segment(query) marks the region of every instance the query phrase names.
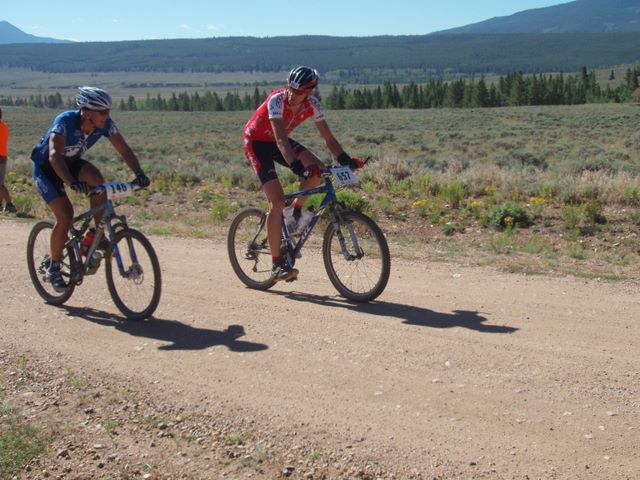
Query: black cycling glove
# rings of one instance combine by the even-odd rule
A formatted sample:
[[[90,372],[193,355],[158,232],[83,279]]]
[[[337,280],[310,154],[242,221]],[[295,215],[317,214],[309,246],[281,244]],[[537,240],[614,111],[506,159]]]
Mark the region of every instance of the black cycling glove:
[[[351,166],[351,165],[353,161],[351,157],[343,151],[337,158],[338,163],[343,166]]]
[[[353,158],[344,152],[342,152],[337,158],[338,162],[343,166],[349,166],[351,169],[356,170],[364,167],[366,163],[366,159],[359,158],[355,157]]]
[[[148,187],[151,183],[149,178],[141,169],[136,172],[136,176],[135,181],[138,185],[139,187],[144,188]]]
[[[86,182],[76,181],[75,181],[70,184],[70,187],[74,192],[83,194],[87,195],[89,192],[89,186]]]
[[[298,176],[304,176],[305,170],[305,168],[301,161],[297,159],[296,159],[291,163],[290,168],[293,173]]]

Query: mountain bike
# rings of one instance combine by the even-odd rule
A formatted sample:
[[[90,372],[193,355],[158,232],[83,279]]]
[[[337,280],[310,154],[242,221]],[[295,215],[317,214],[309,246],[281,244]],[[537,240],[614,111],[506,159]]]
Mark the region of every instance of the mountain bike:
[[[331,282],[341,295],[350,300],[358,302],[368,302],[379,296],[386,287],[390,273],[390,252],[383,232],[371,218],[360,212],[348,209],[338,200],[334,185],[341,187],[358,184],[357,178],[349,167],[331,166],[320,171],[324,184],[312,189],[299,191],[285,195],[285,201],[289,202],[297,197],[318,194],[325,194],[310,221],[298,237],[287,230],[286,221],[282,221],[282,232],[281,253],[286,262],[293,267],[304,245],[323,213],[329,220],[324,233],[322,244],[322,253],[325,269]],[[272,276],[272,257],[268,244],[266,223],[267,211],[257,207],[246,207],[238,212],[230,224],[227,240],[227,250],[234,272],[245,285],[253,289],[266,290],[276,284]]]
[[[103,262],[109,292],[116,306],[128,319],[139,320],[147,318],[153,314],[159,303],[161,292],[161,271],[157,256],[149,240],[139,231],[129,227],[125,216],[116,214],[114,203],[116,199],[130,195],[139,188],[135,182],[108,182],[92,189],[91,195],[106,192],[106,201],[74,218],[63,251],[61,272],[68,287],[62,292],[57,292],[46,278],[46,272],[50,263],[50,238],[54,223],[47,220],[38,222],[31,230],[27,246],[27,261],[30,277],[38,294],[49,304],[61,305],[69,299],[77,286],[82,284],[85,276],[96,272],[99,262]],[[95,231],[95,235],[90,245],[82,245],[94,214],[101,211],[105,212]]]

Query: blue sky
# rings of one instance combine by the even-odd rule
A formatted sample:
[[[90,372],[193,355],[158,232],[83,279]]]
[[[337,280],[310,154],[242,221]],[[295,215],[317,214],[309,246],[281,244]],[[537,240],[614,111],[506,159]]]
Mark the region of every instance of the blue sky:
[[[332,0],[314,1],[228,0],[223,2],[216,0],[186,0],[175,2],[163,2],[159,0],[108,0],[101,2],[76,2],[58,3],[47,0],[3,0],[0,10],[0,18],[33,35],[80,41],[107,41],[176,38],[192,38],[242,36],[287,36],[304,34],[340,36],[358,36],[423,34],[476,22],[499,16],[506,16],[520,11],[565,3],[569,0]]]

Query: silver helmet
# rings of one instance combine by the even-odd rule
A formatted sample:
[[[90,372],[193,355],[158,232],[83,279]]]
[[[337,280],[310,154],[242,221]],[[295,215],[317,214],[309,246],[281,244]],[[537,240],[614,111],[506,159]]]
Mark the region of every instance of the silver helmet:
[[[78,107],[96,111],[103,110],[110,110],[112,106],[112,98],[107,92],[97,87],[84,86],[79,88],[78,92],[75,99]]]

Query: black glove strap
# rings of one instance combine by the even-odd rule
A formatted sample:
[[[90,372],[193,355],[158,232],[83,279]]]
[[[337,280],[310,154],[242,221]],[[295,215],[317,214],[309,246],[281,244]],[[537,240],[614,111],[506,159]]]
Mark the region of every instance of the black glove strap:
[[[337,160],[342,166],[349,165],[353,162],[350,156],[343,151],[337,158]]]
[[[304,174],[305,168],[301,161],[297,159],[291,163],[290,168],[293,173],[298,176],[302,176]]]

